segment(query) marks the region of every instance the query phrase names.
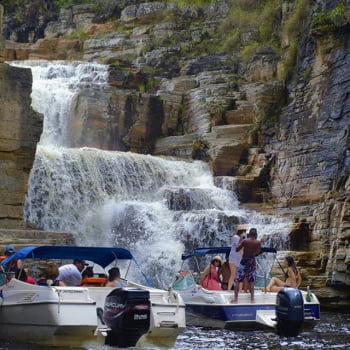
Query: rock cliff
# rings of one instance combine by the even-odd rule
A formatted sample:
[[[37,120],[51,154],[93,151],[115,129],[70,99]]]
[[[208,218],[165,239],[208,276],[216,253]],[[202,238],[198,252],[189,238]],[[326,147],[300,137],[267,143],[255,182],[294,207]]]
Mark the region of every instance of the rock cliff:
[[[32,83],[31,71],[12,67],[4,63],[0,63],[0,157],[1,161],[0,174],[0,217],[1,227],[8,227],[17,226],[23,218],[23,211],[24,195],[26,192],[28,179],[30,170],[33,164],[36,147],[42,131],[42,116],[35,112],[31,107],[31,100],[30,96]]]
[[[35,30],[35,42],[14,40],[16,27],[12,27],[8,16],[6,22],[6,44],[3,56],[8,60],[21,59],[78,59],[101,62],[110,65],[110,90],[96,100],[81,95],[81,101],[90,107],[82,119],[78,100],[76,118],[72,123],[75,145],[205,160],[210,164],[218,185],[230,181],[242,204],[261,211],[292,218],[295,224],[290,236],[290,248],[296,256],[304,278],[304,285],[309,285],[333,307],[350,303],[347,289],[350,283],[350,215],[349,194],[350,189],[349,86],[347,77],[349,62],[348,18],[350,4],[339,1],[267,1],[258,28],[251,23],[246,31],[239,32],[240,51],[229,46],[238,38],[232,35],[245,26],[242,21],[235,28],[235,10],[248,11],[257,2],[217,0],[206,6],[178,6],[176,2],[126,2],[124,7],[116,1],[107,1],[101,15],[94,5],[79,5],[60,10],[57,18],[46,19],[42,32]],[[29,107],[30,83],[28,73],[2,65],[2,81],[16,74],[24,74],[19,79],[24,86],[16,85],[7,91],[4,84],[0,84],[0,100],[9,102],[0,106],[1,124],[6,123],[6,134],[0,138],[7,148],[0,149],[0,157],[13,156],[13,163],[22,165],[23,149],[31,149],[31,158],[40,133],[39,117]],[[4,142],[12,126],[9,120],[11,106],[21,117],[15,127],[33,125],[30,147],[18,147],[25,141],[23,133]],[[13,181],[12,193],[18,193],[16,219],[20,216],[26,181],[25,175],[21,181]],[[263,21],[265,15],[282,31],[279,47],[273,45],[274,32],[268,31]],[[8,204],[0,210],[1,217],[7,218],[9,209]],[[100,118],[101,110],[107,110],[110,117],[107,121]],[[16,88],[22,97],[7,93]],[[9,163],[5,168],[7,173],[16,167]],[[265,10],[271,4],[279,11]],[[30,166],[29,159],[25,171],[27,177]],[[27,112],[22,115],[18,108],[22,108]],[[219,37],[220,30],[227,34]],[[262,39],[265,32],[269,40]]]

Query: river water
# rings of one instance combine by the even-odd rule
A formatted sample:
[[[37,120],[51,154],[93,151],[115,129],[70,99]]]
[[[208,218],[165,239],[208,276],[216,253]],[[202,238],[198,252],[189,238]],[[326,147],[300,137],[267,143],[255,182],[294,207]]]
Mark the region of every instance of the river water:
[[[343,350],[350,350],[350,314],[328,313],[322,313],[320,323],[311,331],[301,333],[298,337],[290,338],[280,337],[273,332],[251,331],[252,332],[218,330],[214,329],[205,329],[197,327],[188,327],[178,338],[174,346],[167,350],[214,350],[218,349],[227,350],[245,349],[256,350],[260,349],[273,350],[283,349],[294,350],[310,350],[321,349],[328,350],[332,349]],[[4,341],[0,341],[0,350],[81,350],[106,350],[117,349],[107,346],[79,348],[68,347],[62,348],[57,348],[43,347],[31,344],[24,344]],[[159,350],[165,348],[149,347],[141,350]]]

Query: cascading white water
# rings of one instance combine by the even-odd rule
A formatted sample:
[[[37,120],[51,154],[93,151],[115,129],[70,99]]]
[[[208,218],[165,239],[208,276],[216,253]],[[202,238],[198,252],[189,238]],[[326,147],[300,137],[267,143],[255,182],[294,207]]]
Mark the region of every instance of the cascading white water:
[[[208,164],[198,161],[189,162],[167,158],[121,152],[104,151],[90,148],[70,148],[68,121],[71,115],[71,101],[81,88],[104,89],[107,85],[107,67],[99,64],[33,61],[13,64],[32,68],[33,82],[32,107],[44,115],[44,129],[30,176],[25,209],[25,220],[34,223],[44,230],[66,231],[74,234],[79,245],[115,245],[129,248],[156,285],[164,287],[170,283],[181,264],[180,257],[185,250],[200,246],[218,246],[229,245],[234,226],[239,222],[245,222],[250,227],[256,227],[261,236],[276,233],[287,234],[290,225],[289,221],[242,210],[233,192],[215,187]]]
[[[44,115],[44,127],[40,142],[43,146],[62,147],[70,147],[70,134],[69,125],[71,114],[71,103],[76,94],[84,88],[95,89],[100,89],[107,84],[108,73],[106,66],[79,62],[72,62],[68,64],[63,61],[59,61],[49,62],[41,60],[39,61],[25,61],[27,62],[17,61],[11,62],[11,65],[23,67],[31,68],[33,77],[32,96],[32,106],[34,110]]]

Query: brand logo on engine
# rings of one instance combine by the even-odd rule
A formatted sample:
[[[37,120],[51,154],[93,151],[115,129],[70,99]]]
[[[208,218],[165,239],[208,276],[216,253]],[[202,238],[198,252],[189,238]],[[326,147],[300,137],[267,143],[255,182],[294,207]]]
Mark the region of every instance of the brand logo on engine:
[[[119,303],[111,302],[107,302],[106,301],[105,306],[109,308],[114,308],[119,309],[124,307],[124,305]]]

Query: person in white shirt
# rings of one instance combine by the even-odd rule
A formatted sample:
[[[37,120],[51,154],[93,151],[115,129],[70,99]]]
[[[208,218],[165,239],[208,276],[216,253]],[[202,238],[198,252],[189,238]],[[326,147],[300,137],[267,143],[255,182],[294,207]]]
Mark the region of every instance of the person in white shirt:
[[[59,274],[57,278],[57,279],[59,286],[79,286],[82,279],[82,277],[81,273],[83,270],[85,265],[86,265],[84,261],[80,260],[74,260],[72,264],[67,264],[60,267],[59,268]]]
[[[229,257],[230,272],[230,276],[227,289],[231,291],[236,276],[237,270],[238,267],[242,258],[243,250],[237,252],[236,249],[238,245],[242,242],[243,238],[243,236],[246,232],[246,227],[243,225],[238,225],[236,229],[237,229],[237,233],[232,236],[232,243],[230,252]]]

